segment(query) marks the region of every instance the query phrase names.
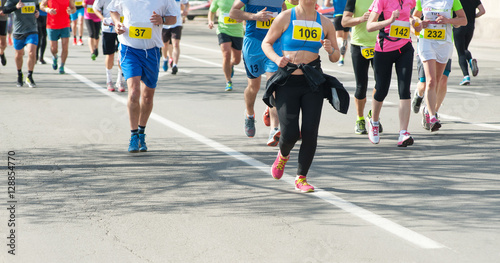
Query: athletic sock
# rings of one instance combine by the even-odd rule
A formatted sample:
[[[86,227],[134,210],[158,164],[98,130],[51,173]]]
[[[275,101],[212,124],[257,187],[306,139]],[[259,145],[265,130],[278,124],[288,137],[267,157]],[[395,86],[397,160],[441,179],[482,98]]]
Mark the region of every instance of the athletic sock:
[[[27,77],[30,78],[32,77],[33,71],[28,71],[28,73]]]
[[[375,126],[379,126],[379,121],[372,121],[372,124]]]
[[[406,130],[402,130],[398,133],[401,135],[402,135],[408,131]]]
[[[358,115],[357,119],[358,121],[363,120],[364,120],[364,116],[359,117]]]
[[[121,83],[122,79],[122,72],[119,66],[118,68],[117,79],[117,83]]]
[[[18,75],[19,76],[23,75],[22,74],[22,69],[18,70],[17,69]]]
[[[136,130],[131,130],[131,136],[138,135],[139,133],[138,134],[138,129],[134,129]]]
[[[61,63],[60,66],[60,67],[64,67],[65,63]]]
[[[139,124],[138,129],[138,134],[144,134],[145,132],[145,130],[146,126],[140,126]]]
[[[106,82],[108,83],[112,82],[112,69],[107,69],[106,67]]]

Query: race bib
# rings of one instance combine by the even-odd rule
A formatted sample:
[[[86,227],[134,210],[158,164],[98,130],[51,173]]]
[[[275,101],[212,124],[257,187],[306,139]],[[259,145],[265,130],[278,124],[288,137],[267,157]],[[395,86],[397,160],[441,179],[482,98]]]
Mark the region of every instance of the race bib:
[[[270,29],[270,27],[275,18],[278,14],[277,12],[273,12],[272,16],[274,16],[268,21],[256,21],[256,28],[261,29]]]
[[[229,14],[228,13],[224,13],[223,16],[223,23],[226,24],[237,24],[237,21],[234,19],[230,18]]]
[[[75,1],[75,6],[82,6],[83,5],[83,1]]]
[[[362,56],[366,59],[372,59],[374,56],[374,52],[375,52],[373,47],[361,47],[361,52]]]
[[[87,7],[87,13],[92,14],[94,14],[94,11],[92,7]]]
[[[315,21],[295,20],[294,19],[293,24],[292,39],[298,40],[309,41],[319,42],[321,40],[322,32],[322,26],[316,22]]]
[[[24,14],[34,14],[36,10],[35,3],[33,2],[27,2],[29,3],[24,3],[24,5],[21,10],[21,13]]]
[[[410,23],[411,22],[395,20],[390,26],[390,30],[389,35],[391,37],[397,38],[408,39],[410,38]]]
[[[446,29],[425,29],[424,32],[424,38],[426,39],[443,41],[446,37]]]
[[[129,29],[129,37],[137,39],[151,39],[152,35],[152,28],[150,27],[144,27],[134,26],[130,26]]]

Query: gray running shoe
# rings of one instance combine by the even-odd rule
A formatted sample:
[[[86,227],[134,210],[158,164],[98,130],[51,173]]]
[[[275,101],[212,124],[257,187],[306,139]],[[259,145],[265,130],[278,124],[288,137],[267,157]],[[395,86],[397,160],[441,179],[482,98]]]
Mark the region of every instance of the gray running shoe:
[[[367,134],[366,125],[364,118],[363,120],[357,120],[355,126],[355,134],[361,135],[362,134]]]
[[[416,93],[412,101],[412,108],[414,112],[414,113],[418,113],[420,109],[421,104],[423,100],[423,97],[419,97]]]
[[[255,128],[255,118],[253,117],[246,117],[245,120],[245,134],[249,137],[251,138],[255,136],[256,129]]]
[[[475,78],[478,74],[479,68],[478,70],[477,61],[476,59],[471,59],[470,64],[471,69],[472,73],[472,74]]]
[[[269,135],[269,138],[267,144],[268,146],[272,146],[273,147],[278,145],[279,141],[279,140],[281,133],[279,128],[275,128],[273,129],[272,129]]]
[[[29,76],[26,78],[26,82],[30,88],[36,88],[36,85],[32,77],[33,76]]]

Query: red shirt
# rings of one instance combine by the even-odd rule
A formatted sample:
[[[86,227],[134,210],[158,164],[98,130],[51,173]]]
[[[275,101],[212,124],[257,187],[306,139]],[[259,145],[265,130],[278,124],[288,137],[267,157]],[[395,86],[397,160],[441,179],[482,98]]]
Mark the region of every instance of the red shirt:
[[[69,6],[70,0],[48,0],[47,7],[52,8],[50,9],[55,9],[57,13],[55,15],[47,14],[47,28],[52,29],[61,29],[65,28],[70,27],[70,16],[67,12],[67,10]]]

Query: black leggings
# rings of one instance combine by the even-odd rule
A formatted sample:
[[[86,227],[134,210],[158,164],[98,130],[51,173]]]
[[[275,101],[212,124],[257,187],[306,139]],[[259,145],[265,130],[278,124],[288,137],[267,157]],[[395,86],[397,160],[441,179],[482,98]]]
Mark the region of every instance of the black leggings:
[[[457,28],[453,28],[453,32],[455,45],[459,59],[459,64],[461,69],[464,76],[468,76],[469,74],[468,65],[468,61],[473,58],[471,54],[468,50],[469,45],[473,37],[474,29],[474,24],[464,26]]]
[[[95,22],[91,19],[85,19],[85,24],[86,24],[89,35],[90,38],[95,39],[99,39],[100,32],[101,26],[101,22]]]
[[[362,100],[366,98],[366,95],[368,83],[368,72],[370,64],[371,63],[373,69],[373,59],[367,59],[362,56],[361,50],[361,46],[353,45],[352,43],[351,48],[351,53],[353,68],[355,76],[356,84],[355,99]]]
[[[47,35],[46,24],[47,16],[39,16],[37,19],[37,25],[38,33],[39,43],[37,47],[36,59],[40,58],[43,60],[44,55],[47,44]]]
[[[311,89],[308,85],[303,75],[292,75],[283,86],[278,87],[275,92],[276,100],[276,106],[280,123],[281,135],[279,142],[279,146],[282,156],[288,156],[300,136],[302,136],[302,142],[299,150],[297,175],[301,175],[306,176],[313,160],[317,145],[318,132],[324,97],[321,91],[313,93]],[[302,125],[299,129],[299,119],[300,111],[302,111]]]
[[[411,99],[410,88],[412,75],[414,50],[410,41],[409,43],[397,50],[386,52],[379,52],[375,51],[375,55],[373,60],[373,64],[376,82],[375,87],[376,91],[374,97],[374,99],[380,102],[384,100],[388,93],[391,81],[393,63],[394,64],[398,80],[398,90],[400,99]]]

